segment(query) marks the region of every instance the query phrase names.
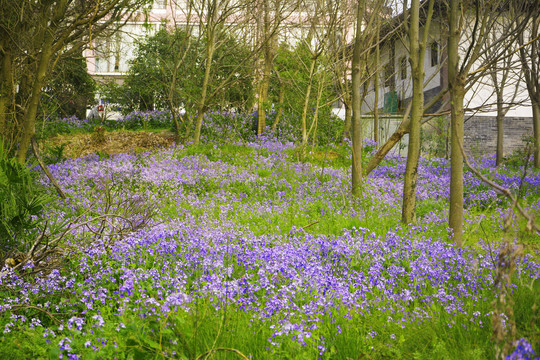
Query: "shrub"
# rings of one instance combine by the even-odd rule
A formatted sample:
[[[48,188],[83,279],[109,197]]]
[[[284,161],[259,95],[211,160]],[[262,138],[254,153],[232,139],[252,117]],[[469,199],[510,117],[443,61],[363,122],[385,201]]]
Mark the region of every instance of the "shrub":
[[[24,251],[29,244],[29,240],[36,231],[36,226],[39,221],[38,216],[42,215],[43,207],[50,199],[50,196],[36,183],[34,175],[31,170],[25,167],[12,158],[7,158],[3,152],[0,145],[0,260],[4,261],[6,256],[17,251]]]

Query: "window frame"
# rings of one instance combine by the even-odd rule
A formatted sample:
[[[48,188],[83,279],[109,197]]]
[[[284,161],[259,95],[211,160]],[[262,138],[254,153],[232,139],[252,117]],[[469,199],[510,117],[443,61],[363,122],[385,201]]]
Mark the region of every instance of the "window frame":
[[[402,56],[401,58],[400,56],[400,79],[402,80],[406,80],[407,78],[408,73],[407,68],[408,68],[407,63],[407,58],[406,56]]]
[[[438,66],[439,64],[439,44],[437,41],[433,41],[430,46],[431,63],[431,67]]]

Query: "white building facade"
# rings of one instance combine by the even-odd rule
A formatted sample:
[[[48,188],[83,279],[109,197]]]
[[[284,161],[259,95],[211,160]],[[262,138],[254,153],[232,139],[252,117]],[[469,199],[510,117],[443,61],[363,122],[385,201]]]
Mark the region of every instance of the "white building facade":
[[[369,82],[366,96],[362,105],[363,114],[371,114],[377,106],[380,113],[397,119],[406,109],[412,98],[412,82],[410,65],[408,59],[408,38],[404,36],[394,36],[382,45],[379,72],[378,104],[375,103],[374,80]],[[465,114],[465,146],[468,150],[478,153],[495,153],[497,129],[496,123],[497,109],[497,99],[492,72],[485,71],[471,81],[464,100]],[[523,147],[525,138],[532,134],[532,109],[526,87],[522,79],[521,68],[518,55],[514,54],[512,60],[508,62],[509,68],[505,75],[498,70],[495,75],[499,84],[505,79],[503,101],[505,109],[504,131],[505,155]],[[446,24],[434,20],[428,34],[428,42],[425,50],[424,65],[425,78],[424,85],[425,104],[429,104],[432,99],[440,94],[448,85],[448,78],[446,42]],[[427,114],[439,114],[446,117],[449,109],[449,95],[446,94],[427,110]],[[474,73],[488,63],[488,44],[486,50],[470,71]],[[468,42],[463,39],[460,51],[462,60],[466,55]]]

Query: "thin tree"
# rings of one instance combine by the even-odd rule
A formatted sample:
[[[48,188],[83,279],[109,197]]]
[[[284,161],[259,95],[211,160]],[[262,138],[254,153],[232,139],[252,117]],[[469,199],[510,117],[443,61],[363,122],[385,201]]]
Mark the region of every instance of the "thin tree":
[[[477,65],[482,55],[482,49],[490,34],[494,35],[491,41],[493,47],[500,49],[500,56],[504,56],[504,46],[500,46],[508,41],[516,42],[518,35],[522,33],[529,22],[530,12],[526,14],[522,11],[523,16],[509,17],[508,10],[515,2],[511,0],[502,2],[495,0],[470,4],[455,0],[450,0],[448,10],[448,77],[451,105],[451,153],[449,224],[454,240],[458,246],[462,246],[463,238],[463,156],[462,151],[464,135],[464,100],[466,92],[471,88],[470,79],[478,79],[489,70],[489,66],[481,66],[474,71],[470,70]],[[467,4],[473,7],[467,9]]]
[[[3,142],[8,144],[7,149],[13,149],[17,145],[16,156],[19,162],[25,162],[27,152],[35,132],[35,124],[43,88],[60,57],[80,53],[82,48],[88,45],[91,39],[102,34],[112,26],[125,21],[148,0],[91,0],[87,1],[73,0],[43,1],[17,0],[1,0],[0,5],[3,11],[0,20],[0,61],[2,65],[0,75],[0,132]]]
[[[448,17],[449,21],[448,42],[448,77],[451,101],[451,160],[449,225],[452,231],[453,238],[458,246],[462,246],[463,228],[463,155],[460,149],[463,143],[464,125],[464,110],[463,105],[465,93],[466,78],[467,72],[460,71],[459,64],[459,45],[461,33],[460,24],[461,2],[456,0],[449,0],[449,6]]]
[[[366,10],[366,0],[359,0],[357,5],[356,26],[356,31],[353,51],[352,66],[352,155],[352,195],[356,197],[361,196],[362,186],[362,128],[361,107],[362,99],[361,95],[362,51],[362,31],[363,23]]]
[[[533,130],[533,134],[534,148],[533,152],[535,168],[540,168],[540,48],[538,35],[540,30],[540,15],[537,1],[535,7],[534,2],[531,5],[525,8],[528,14],[533,14],[530,18],[529,25],[521,30],[518,37],[520,48],[519,53],[525,82],[530,99],[532,108]]]
[[[408,152],[404,181],[402,215],[402,222],[408,224],[416,221],[416,192],[418,165],[420,154],[420,134],[421,122],[424,111],[424,64],[426,49],[433,11],[434,4],[434,0],[429,0],[427,14],[423,31],[422,38],[419,38],[420,30],[420,0],[411,0],[410,21],[405,23],[408,31],[409,45],[409,60],[411,67],[411,71],[413,86],[413,90],[410,117],[410,126]],[[407,1],[404,2],[405,8],[408,6]]]
[[[291,14],[298,9],[298,3],[279,0],[261,0],[256,3],[257,7],[254,12],[255,16],[260,17],[256,20],[259,30],[258,39],[259,43],[262,48],[261,52],[262,58],[260,62],[260,75],[258,80],[257,103],[258,122],[257,131],[258,136],[262,135],[266,127],[266,117],[269,104],[269,91],[271,76],[274,69],[274,62],[278,47],[278,38],[283,29],[282,25],[286,20],[290,18]]]
[[[357,6],[355,30],[355,35],[353,44],[352,69],[352,161],[351,169],[352,175],[352,195],[357,198],[361,195],[363,171],[362,170],[362,145],[363,141],[362,106],[363,101],[367,92],[367,84],[371,76],[368,70],[370,67],[371,55],[376,45],[376,40],[380,39],[378,35],[380,28],[377,24],[380,17],[387,13],[385,8],[386,2],[382,1],[369,2],[364,0],[359,0]]]
[[[514,47],[512,41],[504,41],[499,44],[505,47],[502,51],[493,46],[492,43],[496,42],[495,35],[490,33],[484,45],[482,61],[490,66],[488,72],[493,88],[493,92],[495,96],[496,120],[497,137],[496,142],[496,166],[500,166],[503,162],[504,150],[504,118],[513,105],[520,89],[521,65],[514,55]],[[510,98],[506,95],[509,89],[511,90]]]
[[[212,66],[214,57],[218,48],[224,45],[219,39],[224,32],[241,35],[242,39],[248,42],[252,40],[249,29],[253,24],[248,13],[255,3],[253,0],[247,0],[243,2],[228,0],[202,0],[196,7],[197,15],[200,20],[199,27],[203,32],[205,39],[204,74],[201,87],[201,94],[197,103],[196,108],[197,113],[193,138],[193,144],[199,145],[203,119],[208,107],[208,103],[233,81],[236,75],[236,69],[246,65],[256,58],[265,44],[264,42],[256,44],[252,47],[252,51],[241,61],[230,69],[229,74],[221,78],[212,78]]]

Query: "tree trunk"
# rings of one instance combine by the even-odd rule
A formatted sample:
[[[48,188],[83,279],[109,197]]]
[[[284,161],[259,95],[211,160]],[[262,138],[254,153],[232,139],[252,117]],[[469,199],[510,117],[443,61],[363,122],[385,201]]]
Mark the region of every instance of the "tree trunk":
[[[350,139],[350,135],[352,123],[352,114],[351,107],[347,104],[345,104],[345,111],[344,128],[342,138],[342,142],[346,139]]]
[[[350,87],[348,67],[348,63],[341,63],[340,67],[338,72],[340,77],[340,83],[341,99],[343,103],[345,110],[345,115],[341,141],[343,142],[347,139],[351,139],[352,117],[352,97]],[[347,54],[346,47],[343,48],[341,55],[343,59],[347,59]]]
[[[454,240],[458,246],[462,247],[463,229],[463,153],[462,155],[464,132],[464,118],[463,103],[465,92],[465,86],[464,81],[460,81],[453,91],[451,86],[451,160],[450,193],[449,226],[452,230]]]
[[[411,107],[409,140],[407,161],[404,179],[403,205],[402,208],[402,222],[406,224],[414,223],[416,220],[416,195],[418,164],[420,155],[421,135],[421,124],[424,111],[424,69],[425,51],[433,12],[434,0],[430,0],[428,12],[422,38],[420,41],[420,0],[412,0],[410,12],[409,41],[411,72],[413,80],[413,91]]]
[[[449,27],[448,50],[448,64],[449,86],[451,101],[451,162],[450,193],[449,226],[452,231],[452,235],[454,240],[459,247],[462,247],[463,231],[463,156],[462,152],[463,142],[464,114],[463,103],[465,92],[465,79],[459,72],[459,47],[460,32],[459,28],[460,14],[460,1],[456,0],[450,0],[449,9]]]
[[[279,93],[278,108],[276,116],[273,124],[272,125],[272,129],[273,133],[276,130],[279,123],[281,119],[283,111],[284,97],[284,92],[283,85],[281,79],[281,78],[278,73],[277,75],[279,83]]]
[[[411,69],[413,84],[413,90],[410,121],[410,127],[408,147],[408,152],[404,180],[402,214],[402,222],[406,224],[412,223],[416,221],[416,192],[417,174],[420,151],[420,130],[424,99],[423,92],[424,70],[422,48],[419,43],[419,28],[420,20],[419,18],[420,0],[412,0],[410,11],[409,40],[409,48]],[[428,31],[427,27],[424,31]]]
[[[201,97],[198,105],[194,136],[193,141],[193,145],[198,145],[200,141],[201,132],[202,124],[206,110],[206,100],[210,79],[212,62],[215,49],[215,35],[216,29],[212,27],[214,25],[209,25],[209,29],[210,31],[208,37],[206,59],[206,65],[201,92]],[[216,12],[217,8],[213,11]]]
[[[373,139],[377,144],[378,148],[379,136],[379,90],[380,86],[379,81],[380,52],[380,48],[379,43],[380,39],[379,30],[380,25],[380,21],[378,18],[377,23],[377,33],[375,54],[374,75],[375,76],[374,81],[374,97],[375,95],[374,103],[375,105],[373,111]]]
[[[13,82],[12,75],[12,61],[9,49],[4,49],[4,53],[0,55],[1,64],[0,81],[0,139],[3,143],[3,148],[6,152],[11,146],[8,139],[9,128],[8,130],[10,108],[13,100],[13,90],[12,86]]]
[[[270,83],[270,77],[273,69],[275,33],[270,34],[271,27],[270,20],[270,9],[269,0],[264,0],[264,47],[264,57],[263,76],[260,85],[258,101],[258,128],[257,132],[258,136],[261,136],[265,130],[266,124],[266,107],[268,100],[268,91]]]
[[[307,145],[308,138],[307,119],[307,114],[309,107],[309,102],[311,93],[314,71],[317,59],[312,57],[310,66],[309,75],[308,85],[306,91],[304,102],[301,119],[302,133],[302,151],[303,153]]]
[[[314,147],[316,143],[316,139],[318,120],[318,116],[321,98],[325,84],[325,79],[320,79],[319,83],[314,113],[312,123],[308,132],[308,139],[311,134],[312,142],[312,147]]]
[[[538,39],[531,42],[526,46],[526,42],[524,38],[524,31],[518,35],[518,41],[520,46],[519,51],[524,78],[532,106],[534,147],[533,151],[534,159],[533,163],[535,168],[540,168],[540,77],[539,73],[540,65],[540,52]],[[531,38],[538,33],[540,26],[540,19],[536,17],[532,19],[531,25],[529,28],[529,34]]]
[[[352,195],[360,198],[362,190],[362,134],[361,105],[362,97],[360,88],[361,84],[361,61],[362,45],[361,36],[365,6],[365,0],[359,0],[357,6],[356,29],[355,40],[353,52],[352,67],[352,108],[353,112],[352,127]]]
[[[533,152],[534,160],[534,168],[540,168],[540,99],[536,98],[537,99],[531,98],[532,103],[533,123],[534,148]],[[540,95],[540,92],[539,94],[536,95]]]
[[[500,166],[503,161],[504,147],[503,143],[504,135],[504,128],[503,128],[505,113],[503,107],[503,102],[502,95],[498,90],[497,95],[497,113],[496,117],[497,133],[496,156],[496,166]]]
[[[45,85],[46,78],[52,53],[53,36],[50,32],[46,32],[41,52],[37,60],[37,72],[35,75],[35,80],[32,85],[30,101],[26,110],[23,116],[22,134],[16,156],[18,161],[21,163],[25,162],[27,153],[33,137],[35,133],[35,123],[42,90]]]

